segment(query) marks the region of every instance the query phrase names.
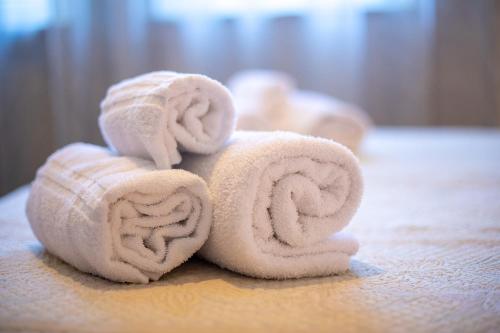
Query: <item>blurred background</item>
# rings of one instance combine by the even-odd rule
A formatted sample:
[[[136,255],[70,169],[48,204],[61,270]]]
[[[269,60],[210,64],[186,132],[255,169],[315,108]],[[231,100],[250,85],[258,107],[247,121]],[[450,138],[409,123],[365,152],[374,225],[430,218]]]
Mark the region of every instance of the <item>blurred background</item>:
[[[110,84],[141,73],[163,69],[204,74],[224,82],[236,71],[253,68],[274,69],[287,72],[296,78],[300,88],[320,91],[359,105],[381,126],[500,126],[500,0],[218,0],[206,1],[184,0],[0,0],[0,195],[30,181],[36,170],[53,150],[75,140],[103,144],[97,125],[100,102]]]

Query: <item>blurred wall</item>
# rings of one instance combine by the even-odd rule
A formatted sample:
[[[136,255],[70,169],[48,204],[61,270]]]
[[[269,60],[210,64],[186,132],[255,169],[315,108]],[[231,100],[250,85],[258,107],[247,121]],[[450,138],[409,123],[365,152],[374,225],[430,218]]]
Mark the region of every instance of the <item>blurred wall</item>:
[[[500,119],[500,2],[493,0],[422,0],[402,10],[371,11],[349,16],[326,13],[322,18],[291,15],[268,18],[258,24],[240,21],[236,18],[176,22],[152,17],[148,1],[92,0],[73,0],[68,8],[60,8],[61,15],[51,25],[31,35],[10,35],[0,32],[0,123],[2,127],[0,145],[0,195],[31,180],[36,169],[54,149],[76,140],[102,144],[96,120],[99,112],[99,104],[109,84],[143,72],[162,69],[190,72],[201,72],[224,82],[233,73],[244,68],[272,68],[288,72],[296,78],[301,88],[318,90],[360,105],[372,116],[378,125],[429,126],[499,126]]]

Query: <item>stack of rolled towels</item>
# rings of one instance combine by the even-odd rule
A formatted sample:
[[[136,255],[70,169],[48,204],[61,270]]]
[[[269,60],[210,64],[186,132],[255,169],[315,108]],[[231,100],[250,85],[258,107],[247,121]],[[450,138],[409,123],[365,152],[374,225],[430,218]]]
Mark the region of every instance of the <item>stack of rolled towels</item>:
[[[268,70],[246,70],[237,73],[230,78],[228,85],[233,94],[238,113],[238,119],[237,128],[243,130],[265,131],[276,130],[290,131],[334,140],[346,146],[354,152],[358,152],[365,136],[371,127],[372,122],[367,113],[358,107],[325,94],[316,92],[298,89],[294,79],[289,75],[283,72]]]
[[[253,277],[278,279],[322,276],[344,272],[348,269],[350,257],[357,252],[358,243],[351,235],[342,231],[355,214],[362,195],[362,178],[357,159],[348,148],[332,140],[289,132],[233,131],[236,114],[234,96],[222,84],[203,75],[154,72],[123,81],[111,87],[101,104],[100,128],[108,148],[77,142],[54,152],[39,170],[33,183],[27,205],[27,215],[34,233],[49,252],[82,271],[101,276],[113,281],[143,283],[157,280],[196,254],[221,267]]]

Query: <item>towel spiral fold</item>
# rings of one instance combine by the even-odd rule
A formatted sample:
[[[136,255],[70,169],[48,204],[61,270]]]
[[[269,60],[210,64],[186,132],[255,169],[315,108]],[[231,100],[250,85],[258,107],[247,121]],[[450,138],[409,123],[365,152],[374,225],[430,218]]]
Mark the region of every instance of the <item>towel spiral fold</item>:
[[[283,132],[242,132],[236,133],[222,150],[211,156],[189,156],[182,162],[181,167],[198,175],[205,179],[211,193],[214,207],[212,230],[207,241],[199,253],[207,259],[223,267],[252,276],[266,278],[289,278],[327,275],[348,270],[349,258],[357,251],[358,245],[356,240],[341,230],[347,225],[355,213],[360,202],[363,188],[361,172],[356,158],[348,149],[330,140]]]
[[[134,193],[126,194],[110,207],[111,233],[113,237],[112,246],[115,256],[120,260],[127,263],[140,270],[152,279],[157,279],[163,274],[163,270],[168,261],[169,247],[175,239],[192,237],[201,218],[202,202],[195,194],[186,189],[181,188],[169,195]]]
[[[27,206],[27,216],[35,234],[48,251],[81,270],[102,276],[114,281],[146,283],[151,280],[156,280],[185,261],[198,250],[207,239],[212,219],[212,206],[205,182],[197,176],[183,170],[156,170],[152,162],[136,158],[114,156],[107,149],[82,143],[70,145],[54,153],[38,171],[30,193]]]
[[[301,247],[314,244],[324,239],[328,235],[340,230],[348,221],[345,216],[339,218],[347,208],[346,201],[350,192],[350,180],[348,172],[342,167],[334,163],[324,162],[305,157],[291,157],[272,164],[267,167],[261,177],[255,202],[254,230],[256,235],[263,240],[271,240],[284,243],[290,246]]]
[[[125,155],[153,159],[159,168],[169,168],[182,160],[179,150],[203,154],[214,153],[232,133],[235,114],[232,99],[227,89],[218,82],[202,75],[194,74],[183,74],[164,71],[149,73],[123,81],[111,87],[101,104],[101,113],[99,120],[101,131],[108,145]]]

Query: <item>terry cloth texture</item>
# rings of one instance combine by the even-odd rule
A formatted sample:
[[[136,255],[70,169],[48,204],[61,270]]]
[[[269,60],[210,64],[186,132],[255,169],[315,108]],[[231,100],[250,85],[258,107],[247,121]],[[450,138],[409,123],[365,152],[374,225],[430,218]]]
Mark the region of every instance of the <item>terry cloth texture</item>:
[[[209,333],[238,331],[242,333],[265,332],[324,333],[391,332],[497,332],[500,325],[499,263],[500,259],[500,191],[500,131],[479,129],[392,129],[378,128],[369,134],[360,158],[365,186],[362,204],[347,229],[355,234],[362,246],[351,262],[350,271],[344,274],[317,278],[292,279],[281,281],[250,278],[218,267],[195,257],[148,286],[115,283],[80,271],[49,254],[33,235],[24,212],[29,185],[0,198],[0,332],[152,332],[186,332]]]
[[[36,236],[49,252],[81,270],[102,276],[115,281],[146,283],[150,280],[156,280],[185,261],[200,248],[207,238],[211,222],[211,205],[205,182],[197,176],[182,170],[155,170],[154,164],[147,160],[112,156],[107,149],[87,144],[72,144],[54,153],[38,171],[32,187],[27,206],[27,215]]]
[[[340,232],[350,221],[359,205],[362,194],[362,177],[356,157],[346,148],[330,140],[315,138],[287,132],[243,132],[236,132],[222,150],[210,156],[192,155],[186,156],[180,167],[199,175],[206,181],[212,196],[214,211],[212,228],[209,238],[199,253],[205,258],[223,267],[255,277],[279,279],[328,275],[348,270],[350,257],[358,250],[358,242],[348,234]]]
[[[196,74],[182,74],[173,72],[161,71],[146,74],[123,81],[110,87],[105,98],[101,104],[101,113],[99,120],[101,131],[107,144],[124,155],[153,159],[158,167],[167,169],[181,161],[180,151],[185,151],[202,154],[211,154],[220,148],[233,131],[235,114],[232,98],[228,90],[218,82],[205,76]]]

